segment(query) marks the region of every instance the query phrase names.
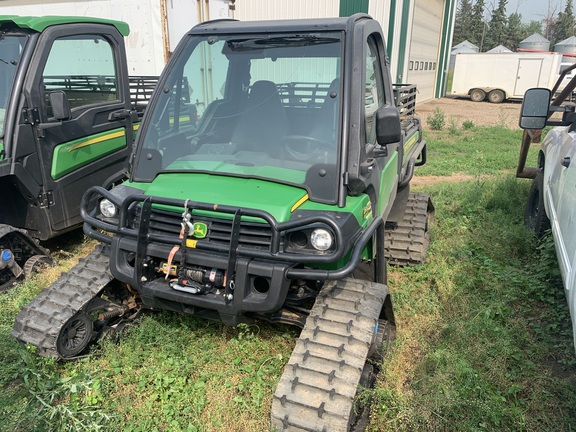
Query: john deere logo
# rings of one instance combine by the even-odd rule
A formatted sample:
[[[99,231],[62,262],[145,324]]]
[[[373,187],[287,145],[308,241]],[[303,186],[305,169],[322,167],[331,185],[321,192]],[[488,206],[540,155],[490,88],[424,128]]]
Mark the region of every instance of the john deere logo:
[[[201,222],[195,222],[193,225],[193,231],[192,235],[196,238],[200,239],[206,237],[208,232],[208,228],[206,224]]]

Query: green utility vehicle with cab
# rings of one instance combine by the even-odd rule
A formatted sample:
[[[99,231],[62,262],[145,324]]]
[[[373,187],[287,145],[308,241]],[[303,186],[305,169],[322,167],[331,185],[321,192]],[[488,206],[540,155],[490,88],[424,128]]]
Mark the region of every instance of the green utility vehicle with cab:
[[[49,252],[38,243],[82,226],[80,204],[83,193],[90,187],[96,185],[108,187],[124,178],[133,140],[134,128],[157,80],[151,77],[128,77],[124,39],[129,32],[128,24],[122,22],[84,17],[46,17],[0,16],[0,192],[2,199],[0,210],[0,289],[7,287],[17,278],[34,271],[38,264],[50,262]]]
[[[91,341],[126,324],[146,308],[168,310],[220,321],[232,325],[256,319],[299,326],[303,330],[273,398],[271,417],[273,430],[346,430],[356,422],[353,407],[358,384],[367,386],[373,377],[372,364],[366,359],[381,356],[382,345],[394,335],[394,316],[386,278],[386,258],[404,265],[423,261],[428,243],[428,216],[433,209],[428,195],[408,192],[415,167],[427,161],[420,120],[414,116],[415,87],[392,85],[381,26],[366,14],[359,14],[346,18],[249,22],[219,20],[198,24],[182,40],[161,77],[142,122],[130,163],[130,179],[111,190],[92,186],[83,197],[84,232],[102,245],[20,311],[12,335],[36,346],[40,355],[69,359],[83,354]],[[199,119],[194,123],[187,114],[185,90],[192,95]]]

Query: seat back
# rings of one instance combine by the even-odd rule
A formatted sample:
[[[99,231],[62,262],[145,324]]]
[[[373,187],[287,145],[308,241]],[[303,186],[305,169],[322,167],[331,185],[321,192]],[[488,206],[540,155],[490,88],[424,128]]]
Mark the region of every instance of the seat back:
[[[232,135],[232,142],[238,144],[241,149],[266,152],[270,154],[276,154],[278,146],[274,143],[279,143],[286,134],[288,129],[288,123],[286,113],[280,99],[277,86],[271,81],[262,80],[256,82],[252,85],[248,99],[245,108],[241,114],[235,129]]]

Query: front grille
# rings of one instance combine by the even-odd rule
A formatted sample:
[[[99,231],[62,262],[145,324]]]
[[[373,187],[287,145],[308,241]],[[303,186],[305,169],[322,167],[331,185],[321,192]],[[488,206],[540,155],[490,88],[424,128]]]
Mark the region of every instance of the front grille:
[[[272,230],[269,225],[262,223],[250,222],[242,221],[240,227],[239,246],[266,251],[270,249]],[[149,229],[149,234],[170,235],[178,237],[180,233],[182,218],[181,214],[157,209],[152,209],[150,220]],[[193,217],[192,222],[204,222],[208,226],[208,231],[206,237],[202,241],[226,246],[230,245],[233,221],[224,219],[200,217]],[[140,213],[141,212],[137,211],[134,223],[134,228],[139,229]]]

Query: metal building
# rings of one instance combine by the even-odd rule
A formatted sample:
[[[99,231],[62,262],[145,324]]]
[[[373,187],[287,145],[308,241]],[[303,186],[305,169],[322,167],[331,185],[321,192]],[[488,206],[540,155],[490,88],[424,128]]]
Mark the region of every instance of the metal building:
[[[92,16],[126,21],[130,25],[131,33],[127,39],[127,55],[131,74],[158,75],[181,38],[194,25],[205,20],[229,17],[244,20],[295,18],[313,18],[350,15],[357,12],[367,12],[381,23],[386,40],[393,82],[416,84],[419,92],[418,97],[419,102],[445,95],[445,86],[457,0],[75,0],[1,0],[0,5],[0,15],[69,15]]]
[[[418,101],[422,101],[445,95],[446,72],[448,67],[456,6],[456,0],[267,0],[236,0],[232,2],[234,9],[234,17],[242,20],[257,19],[308,18],[349,15],[356,12],[366,12],[379,21],[385,33],[392,74],[392,78],[395,82],[416,84],[418,88]]]

